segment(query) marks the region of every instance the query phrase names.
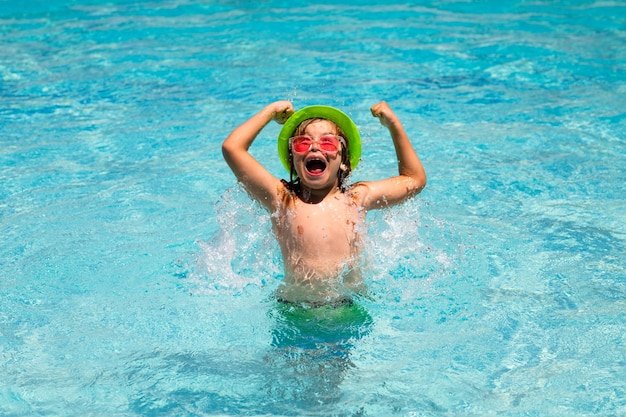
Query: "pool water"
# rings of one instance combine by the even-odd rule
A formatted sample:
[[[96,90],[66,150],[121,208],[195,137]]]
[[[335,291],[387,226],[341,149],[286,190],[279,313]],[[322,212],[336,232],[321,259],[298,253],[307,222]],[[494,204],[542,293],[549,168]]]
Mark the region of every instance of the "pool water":
[[[626,414],[626,72],[626,3],[619,1],[513,1],[335,2],[222,1],[0,0],[0,416],[60,415],[153,416],[215,415],[408,416],[616,416]],[[297,108],[312,104],[336,105],[351,115],[363,134],[363,158],[352,180],[384,178],[395,173],[396,161],[387,131],[369,114],[369,106],[385,99],[401,118],[428,172],[429,184],[417,198],[394,209],[368,213],[366,282],[372,296],[340,311],[293,311],[273,299],[283,268],[267,214],[247,197],[222,159],[220,145],[230,131],[264,106],[277,99],[291,99]],[[275,152],[279,125],[268,125],[251,151],[277,176],[286,176]]]

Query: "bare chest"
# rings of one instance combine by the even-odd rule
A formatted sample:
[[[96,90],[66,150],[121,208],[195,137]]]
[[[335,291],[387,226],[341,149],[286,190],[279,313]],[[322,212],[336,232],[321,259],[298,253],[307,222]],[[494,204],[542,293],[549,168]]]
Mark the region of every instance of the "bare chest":
[[[358,238],[359,226],[362,222],[362,217],[354,203],[342,195],[341,198],[335,198],[316,204],[310,204],[299,202],[286,209],[282,216],[282,220],[276,228],[277,233],[286,241],[290,241],[291,245],[324,247],[331,251],[343,246],[352,246]]]

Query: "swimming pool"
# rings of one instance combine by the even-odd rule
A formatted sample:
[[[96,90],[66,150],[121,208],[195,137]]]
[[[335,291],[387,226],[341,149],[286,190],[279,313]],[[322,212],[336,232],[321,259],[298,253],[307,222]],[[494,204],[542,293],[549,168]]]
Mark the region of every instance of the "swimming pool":
[[[0,414],[10,416],[53,415],[185,415],[542,416],[626,415],[626,211],[624,179],[626,175],[626,4],[617,1],[497,2],[425,1],[416,6],[401,2],[306,2],[172,1],[0,1],[0,362]],[[274,99],[292,99],[296,108],[311,104],[333,104],[351,115],[361,130],[365,149],[353,180],[387,177],[395,170],[394,156],[385,130],[369,114],[369,106],[386,99],[399,115],[426,167],[430,183],[418,198],[396,209],[368,214],[368,285],[374,295],[348,323],[317,323],[283,313],[271,297],[281,277],[280,257],[264,212],[250,202],[221,158],[220,143],[235,126]],[[279,127],[273,124],[252,149],[278,175],[283,172],[274,147]]]

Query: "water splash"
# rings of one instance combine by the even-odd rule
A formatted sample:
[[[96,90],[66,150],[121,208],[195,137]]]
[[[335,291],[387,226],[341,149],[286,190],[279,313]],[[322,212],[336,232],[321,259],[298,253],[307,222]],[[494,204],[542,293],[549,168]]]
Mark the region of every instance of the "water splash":
[[[432,216],[425,208],[425,204],[421,200],[417,199],[390,209],[368,214],[368,238],[366,243],[365,254],[367,265],[367,284],[375,295],[387,301],[410,303],[429,293],[434,283],[456,272],[462,259],[464,249],[452,227],[444,220]]]
[[[423,215],[424,203],[417,198],[393,209],[369,212],[364,231],[366,235],[363,251],[364,279],[372,294],[386,302],[412,303],[429,292],[433,282],[455,273],[465,250],[448,223],[433,216],[427,211]],[[199,241],[200,252],[197,256],[196,272],[191,278],[197,293],[220,293],[226,295],[239,295],[247,289],[276,289],[282,277],[282,262],[279,246],[271,228],[270,214],[250,198],[241,185],[236,185],[225,192],[215,206],[219,228],[208,242]],[[443,247],[438,242],[448,242]]]
[[[271,230],[270,215],[264,211],[260,205],[252,201],[241,185],[238,184],[225,192],[216,205],[215,210],[219,227],[209,242],[197,241],[201,251],[197,258],[197,272],[193,278],[199,293],[217,292],[239,295],[248,286],[264,287],[276,284],[282,273],[282,266],[278,244]]]

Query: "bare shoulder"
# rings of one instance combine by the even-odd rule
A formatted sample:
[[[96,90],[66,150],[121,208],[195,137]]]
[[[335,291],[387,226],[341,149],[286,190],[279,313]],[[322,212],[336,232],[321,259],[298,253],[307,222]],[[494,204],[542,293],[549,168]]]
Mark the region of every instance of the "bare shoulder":
[[[298,199],[297,195],[290,185],[286,180],[277,178],[275,185],[274,201],[272,201],[273,205],[274,205],[273,209],[282,208],[286,209],[287,208],[293,207],[295,203]]]
[[[362,181],[353,184],[346,190],[346,194],[356,205],[360,207],[367,208],[367,201],[371,191],[369,182]]]
[[[371,181],[364,181],[355,183],[350,189],[351,191],[352,197],[358,205],[360,207],[366,210],[388,207],[391,203],[387,194],[389,178],[385,180]]]
[[[387,208],[401,203],[414,196],[420,192],[424,185],[422,185],[409,176],[401,175],[375,181],[359,182],[354,184],[350,189],[353,197],[359,206],[366,210]]]

